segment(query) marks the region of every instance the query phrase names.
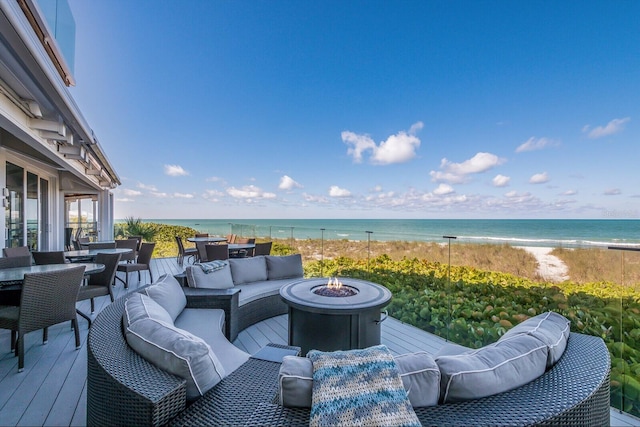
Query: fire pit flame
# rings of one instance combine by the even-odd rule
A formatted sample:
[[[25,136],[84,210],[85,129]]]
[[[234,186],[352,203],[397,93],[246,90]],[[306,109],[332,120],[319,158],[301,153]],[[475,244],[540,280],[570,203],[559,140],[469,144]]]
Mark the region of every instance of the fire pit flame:
[[[317,286],[312,288],[312,292],[318,295],[329,297],[347,297],[356,295],[358,293],[358,289],[352,286],[344,285],[339,281],[337,277],[332,277],[334,278],[329,278],[327,284]]]

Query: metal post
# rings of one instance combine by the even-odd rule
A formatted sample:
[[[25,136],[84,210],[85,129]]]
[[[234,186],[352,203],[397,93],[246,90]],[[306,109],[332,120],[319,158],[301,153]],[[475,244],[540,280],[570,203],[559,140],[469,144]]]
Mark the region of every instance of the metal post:
[[[367,260],[367,272],[370,273],[370,268],[369,264],[370,260],[370,237],[373,232],[374,231],[364,231],[367,233],[368,243],[368,248],[367,255],[368,253]]]
[[[447,342],[450,338],[449,332],[452,318],[451,295],[451,281],[450,277],[451,263],[451,240],[458,238],[455,236],[448,236],[446,235],[442,237],[448,240],[448,269],[447,276],[448,290],[447,294],[448,310],[449,318],[447,330]]]
[[[324,239],[324,234],[325,228],[321,228],[321,259],[320,263],[321,269],[321,275],[319,276],[323,277],[323,273],[324,255],[323,245]]]

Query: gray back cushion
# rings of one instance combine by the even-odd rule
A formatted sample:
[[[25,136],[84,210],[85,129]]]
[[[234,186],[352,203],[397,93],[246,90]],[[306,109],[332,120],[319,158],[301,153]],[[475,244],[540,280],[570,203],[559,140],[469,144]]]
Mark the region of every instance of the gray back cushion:
[[[130,325],[136,321],[145,318],[150,318],[170,324],[174,322],[169,313],[159,304],[145,294],[135,292],[128,297],[125,303],[125,308],[123,316],[123,325],[125,329]]]
[[[201,267],[196,265],[192,266],[187,266],[185,271],[189,287],[198,288],[223,289],[232,288],[234,285],[229,264],[226,260],[225,262],[225,266],[217,270],[205,273]]]
[[[179,282],[170,274],[164,274],[155,282],[151,285],[147,287],[142,291],[163,307],[170,315],[174,321],[186,306],[187,302],[186,297]]]
[[[437,405],[440,392],[440,372],[433,358],[426,352],[417,352],[394,357],[401,378],[411,404],[414,408]],[[279,391],[278,395],[280,404],[286,407],[295,407],[310,408],[312,404],[313,366],[311,359],[305,357],[285,356],[282,363],[279,374]]]
[[[518,334],[527,334],[537,338],[548,346],[549,351],[547,363],[548,368],[552,367],[560,358],[565,351],[570,334],[570,321],[560,314],[553,312],[546,312],[528,319],[515,326],[502,336],[500,340],[507,339]]]
[[[300,254],[293,254],[295,255],[281,256],[270,256],[272,255],[265,256],[267,264],[268,280],[274,280],[292,278],[298,278],[303,277],[302,259]]]
[[[443,403],[447,403],[480,398],[510,390],[525,384],[537,378],[545,372],[548,352],[547,346],[535,337],[523,333],[473,351],[458,355],[437,357],[436,362],[441,372],[441,399]]]
[[[229,262],[231,269],[232,278],[235,285],[252,282],[267,280],[267,264],[264,256],[254,256],[256,257],[238,258],[233,258],[229,259]]]

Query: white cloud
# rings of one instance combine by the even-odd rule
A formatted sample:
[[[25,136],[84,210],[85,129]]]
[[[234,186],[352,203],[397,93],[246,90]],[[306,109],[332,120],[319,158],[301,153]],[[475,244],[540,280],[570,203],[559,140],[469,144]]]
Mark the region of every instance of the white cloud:
[[[433,192],[433,194],[438,195],[445,195],[453,193],[455,190],[451,186],[447,184],[441,183]]]
[[[207,200],[212,202],[216,202],[220,201],[220,199],[226,195],[222,192],[218,190],[205,190],[205,191],[202,195],[203,198]]]
[[[329,192],[329,196],[332,197],[349,197],[351,196],[351,192],[349,190],[341,188],[337,186],[334,185],[330,187]]]
[[[504,187],[508,185],[511,178],[510,177],[499,174],[493,178],[492,182],[495,187]]]
[[[224,179],[216,176],[214,176],[206,178],[206,182],[224,182]]]
[[[241,188],[230,187],[226,190],[227,194],[228,194],[234,198],[247,199],[254,199],[258,198],[271,199],[277,196],[273,193],[265,192],[258,187],[253,185],[248,185]]]
[[[149,193],[154,197],[159,198],[167,198],[168,196],[168,194],[164,192],[160,192],[154,191]]]
[[[617,188],[612,188],[605,190],[605,192],[603,194],[608,196],[613,195],[619,195],[621,194],[621,190]]]
[[[567,196],[572,196],[577,194],[577,191],[575,190],[568,190],[564,192],[560,195]]]
[[[461,163],[455,163],[451,162],[445,158],[442,159],[440,167],[443,171],[431,171],[430,175],[433,181],[437,182],[446,181],[452,183],[462,183],[466,182],[468,175],[485,172],[505,162],[505,160],[491,153],[479,152],[473,157]]]
[[[131,202],[135,202],[135,200],[127,198],[116,198],[115,200],[118,202],[128,203]]]
[[[548,146],[557,145],[557,142],[551,139],[543,137],[539,138],[532,137],[528,139],[528,140],[517,147],[516,152],[520,152],[540,150]]]
[[[285,175],[281,177],[280,182],[278,188],[282,190],[291,190],[295,188],[302,188],[303,186],[290,177],[286,175]]]
[[[381,185],[377,185],[373,187],[370,191],[375,192],[381,192],[383,191],[383,187]]]
[[[147,185],[142,183],[138,183],[137,186],[138,188],[149,191],[157,191],[157,187],[153,185]]]
[[[326,197],[313,195],[307,193],[303,193],[302,196],[306,202],[317,203],[328,203],[328,199]]]
[[[540,184],[545,183],[549,181],[549,178],[547,172],[546,172],[535,174],[529,178],[529,183],[534,184]]]
[[[178,198],[192,199],[194,196],[193,194],[187,193],[179,193],[177,192],[173,194],[173,197]]]
[[[142,195],[142,192],[140,191],[129,189],[123,189],[122,191],[123,195],[124,195],[128,197],[134,197]]]
[[[591,130],[589,124],[582,128],[584,133],[588,132],[588,138],[595,139],[606,136],[621,132],[624,128],[625,124],[630,121],[629,117],[620,119],[614,119],[612,120],[604,126],[599,126]]]
[[[367,151],[371,151],[370,160],[371,164],[383,165],[406,162],[414,158],[421,142],[419,138],[416,137],[416,133],[423,128],[423,122],[418,122],[413,124],[408,132],[401,131],[394,135],[389,136],[386,140],[377,145],[371,137],[367,135],[360,135],[350,131],[343,131],[341,135],[343,142],[350,146],[347,151],[347,154],[353,157],[354,162],[361,163],[363,158],[363,154]]]
[[[178,165],[164,165],[164,173],[169,176],[185,176],[190,174],[180,166]]]

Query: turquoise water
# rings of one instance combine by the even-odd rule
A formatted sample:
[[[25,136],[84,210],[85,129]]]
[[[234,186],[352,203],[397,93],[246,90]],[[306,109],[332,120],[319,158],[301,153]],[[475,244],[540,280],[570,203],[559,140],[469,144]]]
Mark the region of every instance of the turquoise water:
[[[449,219],[436,220],[352,219],[304,219],[268,220],[254,219],[250,220],[216,219],[146,219],[142,221],[191,227],[199,231],[222,236],[231,233],[247,237],[269,237],[281,239],[343,239],[364,241],[368,239],[384,241],[390,240],[446,242],[445,236],[455,236],[457,242],[509,244],[516,246],[580,247],[620,245],[640,248],[640,220],[588,220],[514,219],[496,220],[477,219],[471,220]]]

